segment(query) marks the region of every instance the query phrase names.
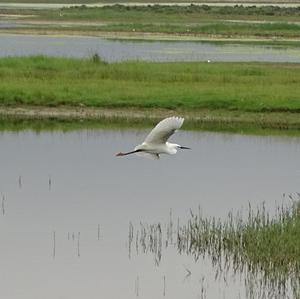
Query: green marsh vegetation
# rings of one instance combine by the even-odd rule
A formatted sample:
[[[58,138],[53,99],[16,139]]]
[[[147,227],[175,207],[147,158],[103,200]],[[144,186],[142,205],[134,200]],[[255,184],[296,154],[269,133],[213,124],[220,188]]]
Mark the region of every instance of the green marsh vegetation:
[[[79,32],[87,32],[91,33],[110,32],[124,33],[128,32],[141,33],[152,33],[175,34],[183,35],[184,34],[192,35],[197,34],[206,36],[210,36],[230,38],[234,38],[243,36],[261,38],[300,38],[300,25],[296,24],[278,23],[255,24],[239,23],[228,23],[218,22],[220,23],[206,24],[192,24],[188,25],[174,24],[153,24],[149,23],[145,24],[137,23],[130,23],[108,24],[97,26],[87,26],[75,25],[71,27],[65,27],[53,26],[49,28],[48,25],[42,27],[36,28],[38,31],[42,32],[46,29],[60,30],[63,29],[66,33],[74,31]],[[27,28],[27,30],[32,29],[36,27]]]
[[[289,195],[290,199],[288,204],[277,207],[274,213],[268,212],[264,204],[257,208],[249,207],[236,213],[231,212],[223,219],[212,217],[204,217],[201,210],[195,213],[191,211],[189,220],[183,225],[179,219],[173,221],[171,211],[168,223],[147,224],[143,223],[136,227],[130,222],[129,229],[129,254],[131,258],[134,248],[136,252],[153,253],[155,264],[159,264],[166,254],[168,247],[175,248],[179,254],[191,255],[196,261],[206,258],[210,259],[216,272],[216,278],[226,278],[226,274],[245,274],[244,279],[249,298],[291,298],[298,298],[300,287],[299,277],[300,273],[300,211],[299,194]]]
[[[61,105],[120,108],[124,107],[147,108],[159,108],[174,109],[183,108],[187,110],[200,109],[223,109],[231,111],[260,112],[300,112],[300,66],[296,64],[246,63],[197,63],[193,62],[165,63],[143,62],[138,61],[114,63],[107,63],[99,59],[79,59],[53,58],[40,56],[32,57],[9,57],[0,59],[0,105],[34,105],[57,106]]]
[[[122,121],[135,120],[143,123],[148,116],[152,122],[171,114],[178,113],[186,117],[191,127],[206,128],[222,127],[233,130],[245,128],[299,129],[300,95],[300,66],[296,64],[248,63],[191,63],[185,62],[175,63],[133,62],[109,63],[104,62],[97,55],[90,59],[79,59],[53,58],[41,56],[33,57],[9,57],[0,59],[0,102],[1,114],[9,117],[9,111],[15,107],[21,107],[31,109],[56,109],[58,117],[51,111],[43,118],[74,119],[98,119],[107,117],[108,122],[113,120]],[[59,118],[59,113],[64,106],[67,111]],[[109,109],[108,113],[100,111],[97,115],[97,109]]]
[[[150,21],[162,22],[164,21],[180,23],[193,22],[197,23],[203,21],[219,20],[222,19],[227,20],[238,19],[245,20],[276,21],[280,20],[285,21],[298,21],[300,13],[299,8],[295,7],[281,7],[269,5],[258,7],[254,5],[249,7],[240,5],[232,6],[224,6],[192,5],[186,6],[165,6],[161,5],[145,6],[131,6],[117,5],[102,7],[88,7],[84,5],[67,8],[63,8],[56,10],[21,10],[25,13],[32,14],[35,12],[37,18],[67,20],[77,20],[121,21],[132,22],[137,21],[141,22]]]

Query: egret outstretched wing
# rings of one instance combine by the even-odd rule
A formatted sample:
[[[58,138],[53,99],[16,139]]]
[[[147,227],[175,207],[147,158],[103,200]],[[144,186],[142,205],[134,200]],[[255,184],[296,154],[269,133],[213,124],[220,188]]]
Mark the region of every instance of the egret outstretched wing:
[[[181,127],[184,121],[184,118],[176,117],[170,117],[165,119],[158,123],[155,127],[149,134],[146,138],[144,142],[150,144],[157,144],[166,143],[169,138],[175,131]]]

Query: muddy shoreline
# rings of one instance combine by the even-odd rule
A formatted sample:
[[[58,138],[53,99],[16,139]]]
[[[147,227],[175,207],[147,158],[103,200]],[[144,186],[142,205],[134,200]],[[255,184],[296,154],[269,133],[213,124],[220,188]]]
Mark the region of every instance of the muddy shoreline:
[[[219,130],[226,129],[238,129],[249,128],[283,130],[300,130],[300,117],[299,113],[283,112],[246,112],[218,110],[197,110],[192,111],[164,109],[147,109],[125,108],[102,108],[62,106],[58,107],[30,106],[7,107],[3,106],[0,109],[0,120],[34,120],[47,121],[51,120],[64,121],[94,121],[116,123],[149,123],[157,121],[165,117],[176,115],[183,116],[192,129],[201,129],[210,128]]]

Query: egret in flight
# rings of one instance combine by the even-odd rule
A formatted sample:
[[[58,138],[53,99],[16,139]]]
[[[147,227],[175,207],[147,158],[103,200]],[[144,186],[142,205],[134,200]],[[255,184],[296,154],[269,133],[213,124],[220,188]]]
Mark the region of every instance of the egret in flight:
[[[123,156],[131,154],[137,154],[137,155],[154,159],[159,159],[159,154],[169,154],[171,155],[176,154],[178,149],[191,149],[187,147],[167,142],[169,138],[175,131],[181,127],[184,121],[184,118],[178,117],[170,117],[164,119],[158,123],[152,131],[148,135],[143,143],[135,147],[136,148],[132,151],[124,153],[121,152],[115,155],[118,156]]]

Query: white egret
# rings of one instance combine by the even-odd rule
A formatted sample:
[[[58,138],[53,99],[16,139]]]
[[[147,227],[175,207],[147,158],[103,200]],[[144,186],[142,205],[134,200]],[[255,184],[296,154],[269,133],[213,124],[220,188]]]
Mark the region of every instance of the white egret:
[[[152,131],[148,135],[143,143],[135,147],[136,148],[132,151],[124,153],[121,152],[115,155],[118,156],[123,156],[136,153],[137,155],[154,159],[159,159],[159,154],[172,154],[170,155],[176,154],[178,149],[191,149],[187,147],[167,142],[169,138],[175,131],[181,127],[184,121],[184,118],[178,117],[170,117],[164,119],[158,123]]]

